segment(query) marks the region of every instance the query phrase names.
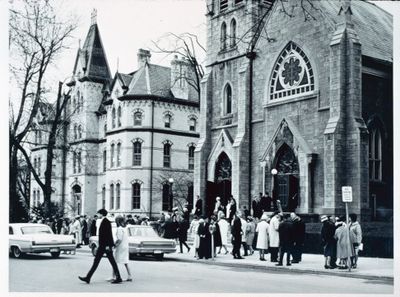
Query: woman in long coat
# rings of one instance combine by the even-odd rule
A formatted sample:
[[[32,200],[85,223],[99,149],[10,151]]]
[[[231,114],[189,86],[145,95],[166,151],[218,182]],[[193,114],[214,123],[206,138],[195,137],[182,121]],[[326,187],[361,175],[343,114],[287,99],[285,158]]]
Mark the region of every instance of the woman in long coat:
[[[256,226],[254,220],[252,217],[247,217],[246,234],[246,242],[247,248],[248,248],[251,255],[254,253],[253,246],[254,236],[255,238]]]
[[[199,220],[196,214],[194,217],[190,225],[189,232],[192,234],[193,238],[193,244],[194,256],[197,257],[198,257],[198,251],[200,240],[200,238],[198,234]]]
[[[219,225],[215,216],[212,216],[212,219],[211,224],[213,224],[215,228],[215,230],[213,234],[214,240],[214,252],[217,246],[218,247],[221,249],[222,245],[222,242],[220,229]],[[215,255],[215,252],[214,253]]]
[[[222,253],[221,252],[222,246],[225,250],[225,254],[229,253],[228,252],[227,247],[228,242],[229,224],[225,218],[225,216],[223,213],[220,215],[220,219],[218,220],[218,224],[220,231],[221,244],[218,254]]]
[[[81,246],[82,238],[82,231],[81,224],[79,220],[80,217],[78,215],[73,221],[73,222],[70,226],[69,234],[74,236],[77,248]]]
[[[267,217],[266,215],[262,215],[261,219],[257,225],[256,230],[258,233],[256,248],[259,250],[260,254],[260,260],[262,261],[266,261],[265,258],[265,253],[267,249],[268,251],[268,239],[269,225],[267,222]]]
[[[199,259],[203,258],[207,259],[211,257],[211,235],[209,231],[209,226],[208,222],[205,221],[207,220],[200,220],[203,222],[200,222],[198,229],[198,233],[200,238],[200,242],[198,251]]]
[[[271,256],[271,262],[277,262],[278,260],[278,251],[280,242],[279,241],[279,232],[280,216],[277,212],[271,219],[269,225],[269,244]]]
[[[348,226],[344,223],[344,219],[340,218],[338,222],[339,227],[336,229],[334,238],[337,239],[337,256],[340,260],[339,267],[340,265],[339,269],[347,269],[348,267],[346,263],[347,263],[347,259],[353,255],[352,251],[353,251],[350,241],[349,236],[349,230]]]

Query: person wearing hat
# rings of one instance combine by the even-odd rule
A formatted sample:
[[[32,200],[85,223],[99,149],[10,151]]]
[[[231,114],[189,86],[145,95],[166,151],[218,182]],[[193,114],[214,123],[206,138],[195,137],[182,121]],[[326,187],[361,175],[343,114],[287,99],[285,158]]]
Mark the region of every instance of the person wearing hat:
[[[266,214],[262,214],[260,221],[257,225],[256,230],[257,234],[258,232],[256,248],[259,250],[260,256],[260,261],[266,261],[265,256],[265,251],[268,250],[268,241],[269,225],[267,222],[267,218],[268,218]]]
[[[121,283],[122,281],[119,270],[113,255],[113,251],[114,243],[112,231],[111,223],[106,217],[108,212],[104,209],[100,209],[97,213],[99,220],[98,245],[99,244],[95,257],[93,264],[89,271],[85,277],[78,276],[80,280],[89,284],[92,276],[96,270],[104,254],[105,253],[110,262],[115,273],[116,277],[111,283],[115,284],[117,283]]]
[[[332,264],[332,260],[335,256],[336,252],[336,241],[334,237],[335,231],[335,227],[334,223],[330,220],[328,218],[326,215],[322,215],[320,219],[323,225],[321,229],[321,234],[322,242],[324,246],[324,251],[325,263],[324,268],[327,269],[331,269],[335,268]]]

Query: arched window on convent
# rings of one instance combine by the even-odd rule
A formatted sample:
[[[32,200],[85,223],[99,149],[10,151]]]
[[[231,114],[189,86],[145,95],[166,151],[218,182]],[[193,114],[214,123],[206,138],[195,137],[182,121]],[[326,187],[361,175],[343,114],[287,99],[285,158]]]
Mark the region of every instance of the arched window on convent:
[[[193,170],[194,168],[194,156],[195,146],[192,144],[193,145],[189,146],[188,151],[188,168],[189,170]]]
[[[118,121],[118,127],[122,126],[121,125],[122,111],[121,106],[119,106],[118,109],[118,117],[117,115]]]
[[[120,209],[121,195],[121,188],[120,183],[117,183],[116,186],[116,209]]]
[[[231,114],[232,112],[232,89],[229,83],[225,86],[223,99],[224,101],[223,110],[223,114],[226,115]]]
[[[106,207],[106,188],[103,184],[102,191],[102,208],[105,209]]]
[[[227,31],[227,27],[225,22],[223,22],[221,26],[220,40],[221,46],[221,50],[225,50],[226,48]]]
[[[109,207],[110,209],[114,209],[114,196],[115,198],[114,193],[115,195],[114,190],[114,184],[111,184],[110,187],[110,203]]]
[[[164,117],[164,124],[165,128],[171,128],[172,115],[170,114],[166,114]]]
[[[115,153],[115,144],[111,144],[111,150],[110,155],[111,153],[110,160],[110,167],[113,168],[115,163],[114,164],[115,160],[114,161]]]
[[[370,129],[369,140],[369,174],[370,180],[377,181],[382,181],[382,134],[379,128],[375,126]]]
[[[78,139],[82,139],[82,127],[83,126],[79,125],[78,130]]]
[[[78,152],[77,155],[77,165],[78,169],[77,172],[80,173],[81,173],[82,157],[81,152]]]
[[[164,143],[163,152],[163,167],[168,168],[172,167],[171,166],[171,143],[168,141]]]
[[[106,149],[104,149],[103,154],[103,172],[106,172],[107,166],[107,153]]]
[[[236,20],[234,19],[232,19],[230,26],[230,45],[231,47],[235,47],[236,45]]]
[[[137,110],[134,114],[134,126],[141,126],[142,124],[142,112],[138,111]]]
[[[132,209],[140,209],[141,191],[141,184],[138,182],[134,182],[132,185]]]
[[[118,143],[117,146],[117,163],[116,161],[117,167],[119,167],[121,166],[121,143]]]
[[[298,45],[292,42],[290,42],[284,49],[278,59],[273,69],[269,90],[269,99],[271,100],[287,99],[295,97],[313,94],[315,89],[315,82],[314,73],[308,58]]]
[[[78,128],[76,123],[74,126],[74,140],[78,139]]]
[[[116,112],[115,107],[113,107],[112,112],[112,128],[113,130],[116,126]]]
[[[142,150],[142,141],[138,140],[137,140],[133,142],[133,166],[141,166]]]

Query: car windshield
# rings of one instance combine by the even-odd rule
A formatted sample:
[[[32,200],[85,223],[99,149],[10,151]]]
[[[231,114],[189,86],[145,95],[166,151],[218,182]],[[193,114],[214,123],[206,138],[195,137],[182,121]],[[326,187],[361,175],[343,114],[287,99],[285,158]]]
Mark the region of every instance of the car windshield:
[[[52,233],[51,229],[47,226],[28,226],[26,227],[22,227],[21,230],[22,234],[36,234],[41,233],[52,234]]]
[[[152,227],[144,228],[133,227],[129,227],[129,236],[133,236],[152,237],[158,237],[158,236]]]

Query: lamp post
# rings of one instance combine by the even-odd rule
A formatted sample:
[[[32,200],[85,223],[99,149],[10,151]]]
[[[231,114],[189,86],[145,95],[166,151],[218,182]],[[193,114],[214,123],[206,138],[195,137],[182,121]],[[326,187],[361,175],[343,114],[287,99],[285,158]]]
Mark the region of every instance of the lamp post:
[[[278,172],[276,168],[274,168],[271,170],[272,178],[271,192],[273,204],[274,210],[275,211],[277,207],[277,199],[275,191],[275,176],[276,176]]]
[[[173,193],[172,188],[174,181],[174,180],[171,176],[168,181],[170,185],[169,190],[169,207],[172,211],[173,205]]]

